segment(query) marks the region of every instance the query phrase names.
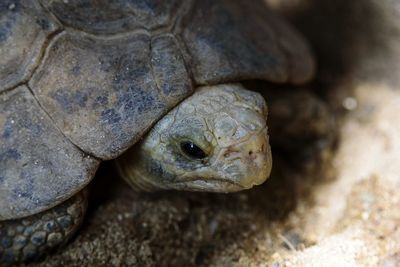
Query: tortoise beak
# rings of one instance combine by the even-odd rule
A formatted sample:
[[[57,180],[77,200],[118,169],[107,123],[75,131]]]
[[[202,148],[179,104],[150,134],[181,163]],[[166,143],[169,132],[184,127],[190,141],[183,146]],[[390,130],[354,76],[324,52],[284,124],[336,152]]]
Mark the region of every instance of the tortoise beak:
[[[241,187],[241,189],[248,189],[256,185],[260,185],[269,177],[272,167],[272,159],[270,146],[268,141],[267,128],[264,128],[261,132],[253,134],[249,139],[237,145],[232,145],[222,150],[222,157],[221,161],[226,161],[226,168],[222,168],[226,171],[222,175],[225,179]]]

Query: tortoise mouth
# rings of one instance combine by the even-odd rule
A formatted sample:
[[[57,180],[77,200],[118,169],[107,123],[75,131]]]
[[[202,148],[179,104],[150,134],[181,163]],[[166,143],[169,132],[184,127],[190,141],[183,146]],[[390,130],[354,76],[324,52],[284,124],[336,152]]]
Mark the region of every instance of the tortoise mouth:
[[[222,192],[224,193],[242,191],[240,190],[248,189],[252,187],[245,186],[237,182],[230,180],[214,178],[204,179],[198,178],[194,178],[194,179],[179,181],[171,183],[170,187],[174,189],[181,190],[193,191],[206,192]]]

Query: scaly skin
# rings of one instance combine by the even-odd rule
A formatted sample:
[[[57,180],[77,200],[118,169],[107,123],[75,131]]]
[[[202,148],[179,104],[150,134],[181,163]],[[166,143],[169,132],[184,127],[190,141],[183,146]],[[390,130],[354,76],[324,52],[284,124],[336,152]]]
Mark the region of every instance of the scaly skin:
[[[86,210],[87,202],[87,190],[85,189],[58,206],[44,212],[27,217],[19,219],[0,221],[0,265],[11,265],[19,262],[26,261],[37,258],[57,247],[67,242],[73,235],[79,227],[83,219]]]
[[[272,164],[271,153],[268,139],[266,122],[267,118],[267,108],[263,97],[257,93],[245,89],[239,84],[226,84],[215,86],[208,86],[197,89],[195,94],[184,101],[158,122],[143,141],[117,160],[117,167],[122,177],[135,188],[148,191],[160,189],[171,189],[197,191],[232,192],[250,188],[255,185],[263,183],[269,176]],[[188,141],[192,142],[203,151],[206,156],[201,159],[192,157],[183,151],[181,144]]]

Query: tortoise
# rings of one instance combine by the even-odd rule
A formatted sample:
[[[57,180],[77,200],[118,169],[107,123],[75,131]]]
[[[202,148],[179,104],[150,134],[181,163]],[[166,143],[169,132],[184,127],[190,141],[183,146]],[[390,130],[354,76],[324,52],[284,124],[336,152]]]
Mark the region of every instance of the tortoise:
[[[302,36],[280,17],[270,11],[263,1],[228,0],[180,1],[132,0],[100,1],[78,0],[5,0],[0,3],[0,263],[15,263],[34,259],[65,243],[79,227],[86,209],[87,197],[86,187],[93,177],[101,161],[115,159],[118,172],[134,189],[149,191],[164,189],[223,192],[232,192],[250,188],[263,182],[268,178],[272,164],[266,124],[267,108],[264,98],[258,93],[245,88],[241,82],[249,80],[263,80],[272,83],[303,84],[314,76],[315,64],[310,48]]]

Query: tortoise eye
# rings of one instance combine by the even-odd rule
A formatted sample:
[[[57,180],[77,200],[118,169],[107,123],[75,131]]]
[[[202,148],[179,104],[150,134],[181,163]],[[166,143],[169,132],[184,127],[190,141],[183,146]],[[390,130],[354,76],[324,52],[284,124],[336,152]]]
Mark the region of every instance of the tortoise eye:
[[[180,144],[182,150],[185,154],[191,158],[196,159],[203,159],[207,157],[207,155],[202,149],[192,142],[190,141],[185,141]]]

